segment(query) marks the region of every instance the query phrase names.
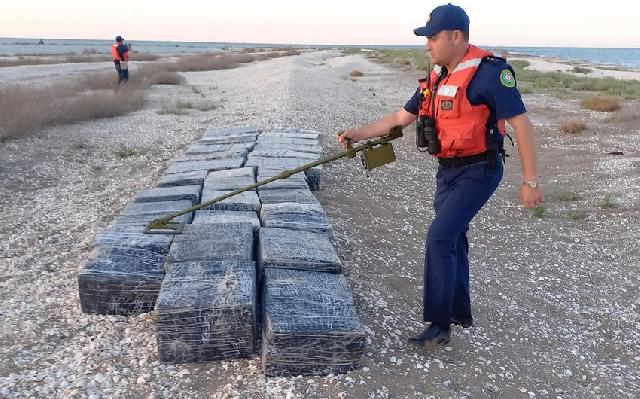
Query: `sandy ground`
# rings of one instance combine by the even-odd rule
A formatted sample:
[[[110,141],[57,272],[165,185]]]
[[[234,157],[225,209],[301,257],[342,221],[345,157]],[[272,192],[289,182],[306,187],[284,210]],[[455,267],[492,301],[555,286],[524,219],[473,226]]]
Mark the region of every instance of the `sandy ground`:
[[[619,67],[608,65],[595,65],[584,62],[568,62],[564,60],[552,58],[517,56],[509,56],[507,60],[524,60],[529,61],[530,65],[526,68],[544,72],[565,72],[574,74],[578,76],[597,77],[612,77],[617,79],[636,80],[640,80],[640,69],[636,68]],[[574,67],[582,67],[587,68],[591,71],[587,73],[578,73],[572,72]]]
[[[535,94],[523,97],[534,122],[540,151],[540,181],[547,196],[547,217],[537,218],[517,204],[517,189],[521,181],[517,151],[511,147],[504,182],[470,228],[472,289],[476,326],[466,330],[454,327],[451,345],[432,353],[419,353],[406,344],[406,337],[420,330],[423,244],[424,233],[434,213],[431,206],[436,162],[414,150],[411,128],[396,145],[397,163],[365,174],[357,160],[337,162],[326,167],[326,188],[317,195],[333,223],[334,243],[342,259],[369,340],[363,368],[343,375],[320,377],[264,378],[259,357],[244,360],[170,366],[158,363],[152,313],[133,317],[84,315],[79,310],[76,275],[87,259],[89,243],[136,193],[153,185],[166,162],[200,137],[206,127],[254,125],[312,128],[322,132],[325,153],[337,150],[333,135],[337,130],[370,121],[403,105],[414,91],[419,72],[389,70],[358,55],[342,57],[337,52],[323,51],[249,64],[234,70],[184,73],[187,86],[154,86],[148,90],[145,109],[124,116],[46,128],[27,137],[0,143],[0,397],[184,398],[532,398],[634,398],[640,391],[640,301],[637,294],[640,185],[640,120],[633,117],[608,119],[605,114],[580,109],[578,99]],[[194,85],[220,108],[206,112],[191,111],[190,115],[157,115],[158,110],[180,100],[196,100],[199,96],[187,85]],[[573,137],[560,134],[557,126],[569,117],[586,121],[589,130]],[[135,149],[138,155],[121,160],[113,152],[122,145]],[[638,115],[639,104],[627,103],[621,112]],[[52,65],[42,79],[71,67]],[[354,80],[347,77],[354,68],[365,74]],[[617,203],[614,208],[602,209],[606,197]],[[562,201],[563,193],[576,194],[576,201]],[[3,80],[16,72],[1,71]],[[612,151],[623,151],[623,156],[608,155]]]

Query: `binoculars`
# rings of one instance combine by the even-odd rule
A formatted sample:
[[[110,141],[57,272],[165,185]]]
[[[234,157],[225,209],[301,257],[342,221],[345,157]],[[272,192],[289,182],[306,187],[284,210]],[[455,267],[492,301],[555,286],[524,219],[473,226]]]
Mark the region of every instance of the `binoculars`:
[[[416,126],[416,145],[419,151],[424,152],[424,148],[430,154],[436,154],[440,152],[440,144],[437,135],[435,125],[435,120],[426,116],[420,116],[417,121]]]

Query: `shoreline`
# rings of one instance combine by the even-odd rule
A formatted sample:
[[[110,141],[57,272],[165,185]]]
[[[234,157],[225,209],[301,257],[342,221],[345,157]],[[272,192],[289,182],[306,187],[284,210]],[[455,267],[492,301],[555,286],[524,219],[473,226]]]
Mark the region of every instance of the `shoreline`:
[[[583,76],[591,78],[600,78],[609,77],[624,80],[640,80],[640,68],[622,67],[615,65],[606,65],[582,61],[569,61],[554,57],[519,55],[507,56],[507,62],[514,60],[522,60],[531,63],[525,69],[535,70],[541,72],[560,72],[569,73],[578,76]],[[591,69],[591,71],[587,73],[573,72],[575,67]]]
[[[640,65],[636,66],[624,65],[620,63],[604,63],[577,58],[566,58],[550,55],[527,54],[526,49],[577,49],[573,47],[498,47],[487,45],[477,45],[480,47],[494,52],[510,60],[526,60],[533,64],[533,69],[543,72],[569,72],[574,66],[593,68],[595,72],[585,75],[591,77],[613,77],[619,79],[640,79]],[[320,45],[302,44],[294,44],[286,45],[259,43],[231,43],[201,42],[204,44],[225,44],[229,46],[218,48],[211,48],[206,51],[190,51],[179,53],[154,52],[149,49],[137,50],[144,61],[189,55],[214,53],[222,51],[241,52],[247,49],[254,48],[266,49],[280,47],[289,47],[293,49],[308,50],[312,49],[327,50],[358,49],[364,52],[386,50],[412,50],[424,48],[423,46],[415,45]],[[0,61],[10,62],[25,58],[39,60],[73,58],[79,59],[92,57],[109,56],[107,52],[102,52],[92,48],[86,48],[79,53],[73,52],[66,52],[46,54],[4,54],[0,52]],[[616,48],[580,47],[580,49],[591,50],[640,50],[636,48]],[[165,43],[192,45],[198,42],[167,42]],[[157,44],[166,42],[144,41],[139,43],[152,43]],[[92,40],[86,40],[90,47]]]

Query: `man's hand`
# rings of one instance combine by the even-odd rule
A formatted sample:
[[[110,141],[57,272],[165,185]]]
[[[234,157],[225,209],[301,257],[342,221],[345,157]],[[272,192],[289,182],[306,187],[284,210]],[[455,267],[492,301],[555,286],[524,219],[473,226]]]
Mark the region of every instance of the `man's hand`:
[[[360,139],[356,132],[356,129],[349,129],[351,130],[346,130],[339,132],[337,136],[337,140],[341,148],[346,149],[347,147],[347,141],[349,140],[352,142],[356,142]]]
[[[522,184],[519,194],[520,200],[522,204],[525,208],[533,208],[537,206],[544,201],[542,193],[539,187],[534,188],[530,187],[525,184]]]

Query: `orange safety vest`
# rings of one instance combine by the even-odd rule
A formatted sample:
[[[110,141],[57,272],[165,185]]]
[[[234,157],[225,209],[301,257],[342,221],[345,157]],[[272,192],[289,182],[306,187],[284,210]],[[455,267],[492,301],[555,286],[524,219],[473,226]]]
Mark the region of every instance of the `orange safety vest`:
[[[493,53],[481,49],[470,44],[467,53],[455,69],[439,83],[434,100],[432,96],[435,83],[441,70],[440,66],[436,65],[430,73],[429,79],[419,79],[419,86],[422,98],[419,110],[419,116],[433,117],[432,106],[435,110],[436,130],[441,148],[440,152],[435,156],[442,158],[457,157],[475,155],[487,151],[487,143],[488,135],[487,124],[490,114],[490,108],[484,104],[478,105],[472,105],[467,97],[467,89],[483,58],[489,56],[493,56]],[[499,131],[502,135],[506,132],[504,120],[497,122]]]
[[[123,61],[128,61],[129,57],[128,55],[128,51],[125,51],[123,54],[122,60],[120,58],[120,56],[117,50],[117,48],[119,45],[118,43],[114,43],[112,46],[112,57],[114,61]]]
[[[112,57],[114,61],[120,61],[120,57],[117,50],[118,44],[119,43],[114,43],[112,46]]]

